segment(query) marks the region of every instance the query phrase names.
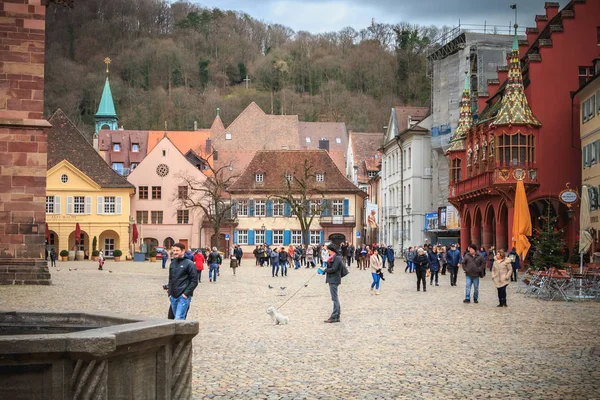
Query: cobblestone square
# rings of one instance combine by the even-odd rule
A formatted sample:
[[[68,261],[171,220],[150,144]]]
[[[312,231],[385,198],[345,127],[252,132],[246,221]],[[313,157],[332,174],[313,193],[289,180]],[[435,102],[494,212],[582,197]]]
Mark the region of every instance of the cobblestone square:
[[[200,321],[200,334],[194,339],[194,399],[390,399],[394,398],[443,399],[525,398],[530,399],[600,399],[600,304],[549,302],[524,297],[509,285],[508,308],[496,308],[497,296],[489,275],[480,282],[480,304],[464,304],[464,276],[459,275],[458,287],[449,286],[449,276],[440,276],[440,287],[428,287],[427,292],[416,292],[414,274],[406,274],[399,265],[395,274],[386,274],[379,297],[368,290],[372,278],[369,272],[352,268],[340,287],[342,323],[324,324],[331,311],[329,292],[323,277],[308,269],[290,270],[287,277],[272,278],[270,268],[259,268],[245,258],[235,277],[228,267],[223,267],[217,283],[209,283],[206,271],[193,299],[188,318]],[[0,308],[4,310],[40,310],[111,311],[124,314],[166,317],[169,303],[161,285],[167,282],[167,270],[160,269],[160,263],[108,262],[100,272],[94,262],[65,262],[52,269],[53,286],[0,286]],[[288,326],[274,326],[265,310],[271,305],[279,306],[299,289],[299,293],[280,310],[291,319]],[[283,285],[288,296],[279,295]]]

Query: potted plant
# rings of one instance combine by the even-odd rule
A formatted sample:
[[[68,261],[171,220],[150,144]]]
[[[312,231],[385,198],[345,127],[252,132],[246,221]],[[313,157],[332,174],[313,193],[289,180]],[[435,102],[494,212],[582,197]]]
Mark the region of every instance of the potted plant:
[[[60,256],[62,261],[67,261],[69,255],[69,251],[65,250],[61,250],[63,251],[60,251]]]
[[[117,249],[113,251],[114,262],[115,261],[120,261],[120,257],[122,256],[122,251],[118,249]]]
[[[155,262],[156,260],[157,252],[155,250],[151,250],[149,253],[149,257],[151,262]]]
[[[91,260],[93,261],[97,261],[99,255],[99,251],[97,251],[97,237],[95,236],[93,237],[92,246],[92,255]]]

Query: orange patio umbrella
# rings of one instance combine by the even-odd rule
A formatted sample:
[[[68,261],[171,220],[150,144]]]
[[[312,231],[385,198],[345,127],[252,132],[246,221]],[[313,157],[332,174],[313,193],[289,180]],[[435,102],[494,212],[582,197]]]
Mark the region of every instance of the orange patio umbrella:
[[[532,227],[530,214],[528,206],[527,196],[525,190],[524,184],[522,180],[518,180],[517,182],[514,205],[514,213],[512,235],[512,247],[514,247],[521,260],[525,260],[526,257],[531,245],[527,237],[532,235]]]

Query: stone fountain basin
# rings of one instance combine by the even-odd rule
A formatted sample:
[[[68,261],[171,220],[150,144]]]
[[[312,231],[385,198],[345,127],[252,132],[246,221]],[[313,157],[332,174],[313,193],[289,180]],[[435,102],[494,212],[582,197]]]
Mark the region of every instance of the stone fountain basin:
[[[0,398],[21,399],[186,399],[191,396],[191,370],[192,338],[198,334],[199,326],[196,321],[177,321],[162,319],[125,316],[109,313],[37,312],[0,311]]]

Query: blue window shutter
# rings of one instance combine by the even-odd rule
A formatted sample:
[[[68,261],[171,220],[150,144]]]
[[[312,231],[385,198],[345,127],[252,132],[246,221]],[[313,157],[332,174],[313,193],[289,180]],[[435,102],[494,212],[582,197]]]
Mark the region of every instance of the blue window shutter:
[[[284,230],[284,245],[289,245],[291,242],[291,231],[289,230]]]
[[[347,217],[348,215],[349,217],[349,199],[345,198],[343,204],[343,216]]]
[[[321,244],[324,243],[324,231],[321,230],[320,233],[320,242]]]
[[[237,244],[238,242],[238,230],[234,230],[234,244]]]
[[[248,230],[248,245],[254,245],[255,243],[254,234],[254,230]]]
[[[249,217],[254,217],[255,211],[255,203],[254,199],[250,199],[249,201],[248,214]]]
[[[291,206],[287,201],[285,202],[284,203],[284,216],[289,217],[291,216]]]
[[[324,209],[323,208],[322,216],[330,216],[330,203],[328,200],[324,199],[323,199],[321,204]]]
[[[271,200],[267,200],[266,203],[266,216],[268,217],[272,217],[273,215],[273,201]]]
[[[271,245],[273,241],[273,234],[272,230],[266,230],[265,240],[267,245]]]

